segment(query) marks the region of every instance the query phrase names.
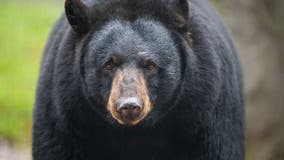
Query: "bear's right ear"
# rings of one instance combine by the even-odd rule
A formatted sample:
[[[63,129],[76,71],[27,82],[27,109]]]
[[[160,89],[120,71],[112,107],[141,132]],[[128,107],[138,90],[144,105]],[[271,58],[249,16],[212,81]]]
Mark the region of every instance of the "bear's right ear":
[[[65,3],[65,13],[70,24],[75,32],[81,34],[88,32],[90,26],[89,23],[89,8],[81,1],[83,0],[66,0]]]

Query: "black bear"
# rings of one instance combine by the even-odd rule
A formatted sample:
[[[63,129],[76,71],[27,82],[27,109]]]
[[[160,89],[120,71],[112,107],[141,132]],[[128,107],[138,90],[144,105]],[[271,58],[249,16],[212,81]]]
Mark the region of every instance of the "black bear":
[[[80,0],[65,0],[65,13],[55,26],[44,53],[37,92],[33,118],[33,160],[40,160],[244,160],[244,141],[242,81],[241,70],[234,45],[226,28],[215,12],[205,0],[94,0],[87,3]]]

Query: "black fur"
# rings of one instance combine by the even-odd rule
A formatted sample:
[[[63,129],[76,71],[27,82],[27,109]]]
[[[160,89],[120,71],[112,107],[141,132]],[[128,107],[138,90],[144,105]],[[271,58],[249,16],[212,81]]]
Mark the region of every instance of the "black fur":
[[[34,111],[33,138],[33,160],[118,160],[122,159],[149,160],[244,160],[244,140],[242,82],[241,71],[235,49],[229,34],[217,15],[205,0],[111,0],[107,1],[93,0],[94,7],[81,7],[75,11],[72,4],[66,4],[66,12],[68,19],[64,15],[56,24],[46,47],[42,63]],[[145,119],[135,127],[125,127],[118,124],[110,115],[106,109],[106,104],[110,90],[112,73],[105,73],[102,68],[104,62],[114,54],[121,59],[121,67],[136,67],[144,73],[150,97],[153,104],[153,109]],[[145,59],[150,59],[156,63],[158,68],[153,72],[145,72],[140,62]],[[141,56],[136,53],[142,50],[147,54]],[[83,11],[82,15],[77,11]]]

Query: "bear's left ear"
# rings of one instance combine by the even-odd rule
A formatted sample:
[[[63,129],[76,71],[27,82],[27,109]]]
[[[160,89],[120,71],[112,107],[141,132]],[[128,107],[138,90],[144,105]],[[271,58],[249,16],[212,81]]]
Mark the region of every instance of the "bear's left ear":
[[[84,34],[84,33],[88,32],[90,26],[89,23],[89,8],[81,1],[83,0],[66,0],[65,3],[65,13],[70,25],[71,25],[74,31],[80,34]]]
[[[174,11],[175,14],[174,17],[173,16],[175,22],[178,27],[184,27],[186,24],[188,20],[190,12],[189,5],[189,4],[188,0],[167,0],[168,2],[168,8],[173,11]]]

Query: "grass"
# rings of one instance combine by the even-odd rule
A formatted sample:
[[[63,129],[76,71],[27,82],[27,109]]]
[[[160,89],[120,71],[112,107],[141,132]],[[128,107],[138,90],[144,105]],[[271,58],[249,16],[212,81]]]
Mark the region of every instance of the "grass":
[[[31,131],[31,124],[32,110],[34,99],[36,85],[42,52],[52,26],[63,10],[63,3],[50,0],[48,2],[44,1],[25,1],[25,2],[17,0],[3,1],[0,1],[0,137],[14,141],[18,141],[24,138],[30,137]]]

